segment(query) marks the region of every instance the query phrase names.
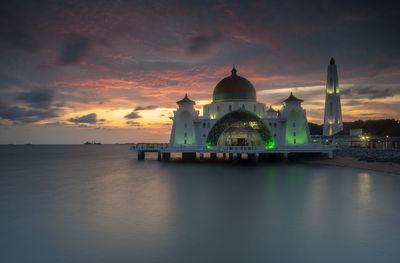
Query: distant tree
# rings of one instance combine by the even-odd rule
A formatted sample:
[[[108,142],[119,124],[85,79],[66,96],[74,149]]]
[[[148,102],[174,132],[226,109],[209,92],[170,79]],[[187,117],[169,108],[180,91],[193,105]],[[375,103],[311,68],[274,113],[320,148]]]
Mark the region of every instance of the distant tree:
[[[312,135],[322,135],[322,125],[320,125],[313,123],[310,122],[308,123],[309,127],[311,136]]]
[[[377,120],[367,120],[365,121],[359,120],[352,122],[343,122],[344,127],[343,131],[337,135],[348,135],[351,129],[362,129],[363,135],[376,136],[400,136],[400,121],[393,119],[381,119]],[[323,125],[319,125],[314,123],[309,122],[310,134],[313,135],[322,135],[322,131]]]
[[[349,134],[350,129],[362,129],[364,134],[372,136],[400,136],[400,121],[393,119],[382,119],[378,120],[370,120],[364,121],[360,120],[352,122],[344,122],[344,131]]]

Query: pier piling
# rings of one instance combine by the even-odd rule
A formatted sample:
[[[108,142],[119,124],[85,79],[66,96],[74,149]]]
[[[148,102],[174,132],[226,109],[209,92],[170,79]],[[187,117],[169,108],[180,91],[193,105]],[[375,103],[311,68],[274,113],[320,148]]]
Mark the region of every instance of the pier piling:
[[[183,152],[182,155],[182,160],[185,161],[192,161],[196,160],[196,152]]]
[[[170,160],[171,153],[169,152],[163,152],[162,155],[162,159],[163,161],[167,161]]]
[[[145,160],[145,152],[141,151],[142,152],[138,152],[138,160]]]

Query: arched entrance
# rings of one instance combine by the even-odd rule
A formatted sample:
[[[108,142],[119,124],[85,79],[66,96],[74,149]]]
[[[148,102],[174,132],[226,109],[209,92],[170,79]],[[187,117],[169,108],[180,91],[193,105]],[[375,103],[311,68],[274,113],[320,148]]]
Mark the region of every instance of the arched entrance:
[[[232,124],[229,128],[222,133],[218,140],[217,146],[257,146],[262,145],[262,141],[257,131],[252,128],[248,122],[237,122]]]
[[[263,121],[255,114],[245,110],[239,109],[223,116],[220,120],[217,121],[209,133],[207,139],[207,147],[230,145],[262,145],[267,149],[274,148],[275,144],[272,136],[269,130]]]

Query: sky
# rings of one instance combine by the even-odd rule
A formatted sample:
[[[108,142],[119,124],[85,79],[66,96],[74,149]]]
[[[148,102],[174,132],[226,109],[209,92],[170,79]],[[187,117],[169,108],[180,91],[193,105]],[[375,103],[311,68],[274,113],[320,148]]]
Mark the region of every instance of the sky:
[[[229,75],[234,63],[240,75],[252,82],[257,92],[257,100],[278,109],[292,91],[296,97],[301,98],[309,121],[322,125],[323,119],[327,68],[331,56],[335,58],[338,68],[343,117],[344,121],[390,118],[400,119],[400,4],[390,1],[225,1],[116,1],[88,0],[50,1],[2,1],[0,12],[0,143],[17,143],[64,144],[97,141],[104,143],[147,142],[165,142],[169,140],[173,111],[177,107],[176,102],[184,97],[185,93],[196,102],[196,108],[202,112],[202,106],[211,102],[213,89],[220,80]]]

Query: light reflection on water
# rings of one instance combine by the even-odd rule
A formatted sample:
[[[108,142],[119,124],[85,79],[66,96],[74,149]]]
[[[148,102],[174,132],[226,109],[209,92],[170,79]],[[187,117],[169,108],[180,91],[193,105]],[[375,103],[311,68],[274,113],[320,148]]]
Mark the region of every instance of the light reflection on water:
[[[0,146],[0,235],[0,254],[4,262],[229,262],[397,262],[398,254],[397,245],[400,241],[398,200],[400,200],[400,177],[348,168],[275,163],[252,165],[233,165],[222,163],[188,163],[174,162],[166,163],[149,160],[140,163],[126,146]]]

